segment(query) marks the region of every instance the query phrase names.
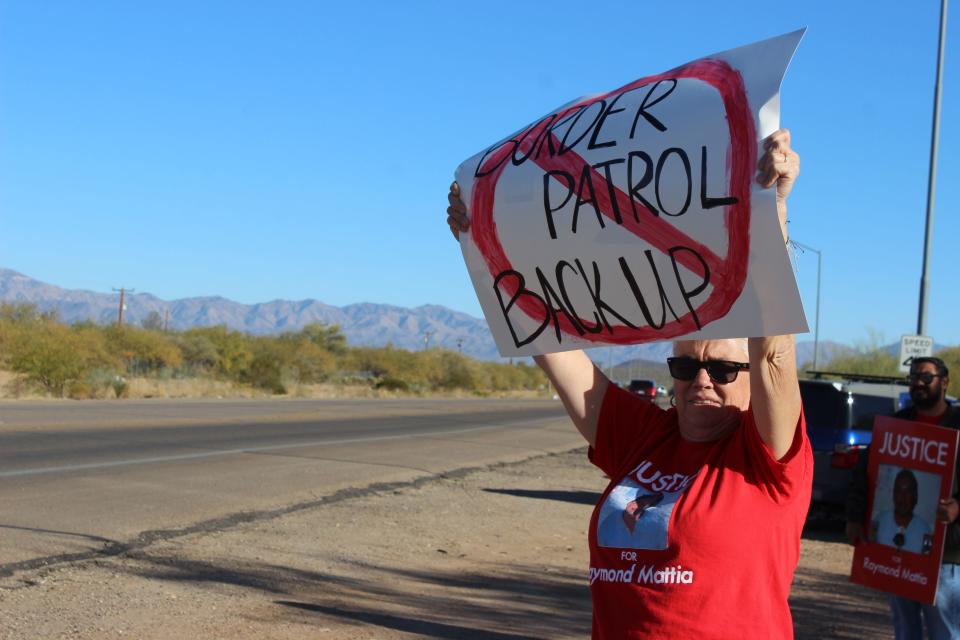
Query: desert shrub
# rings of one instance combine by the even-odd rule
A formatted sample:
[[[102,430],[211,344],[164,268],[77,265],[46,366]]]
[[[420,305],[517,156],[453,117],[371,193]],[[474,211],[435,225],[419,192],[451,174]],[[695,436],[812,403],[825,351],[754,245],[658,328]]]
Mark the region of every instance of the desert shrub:
[[[87,388],[88,397],[95,398],[106,397],[109,395],[114,395],[114,383],[119,374],[115,369],[92,367],[86,374],[82,382]]]
[[[902,375],[898,370],[897,356],[886,352],[880,349],[874,349],[867,351],[859,351],[855,353],[838,356],[831,360],[827,368],[831,371],[869,375],[898,376]]]
[[[343,368],[354,371],[366,372],[377,378],[392,377],[400,379],[417,378],[420,374],[415,365],[415,356],[410,352],[401,350],[389,345],[385,347],[361,347],[352,349],[345,356],[343,362]]]
[[[377,380],[375,384],[375,388],[384,390],[405,392],[411,390],[410,385],[405,381],[399,378],[388,376]]]
[[[189,331],[176,335],[171,338],[181,351],[183,362],[181,366],[193,372],[210,372],[216,368],[220,360],[220,355],[214,342],[207,336],[195,331]]]
[[[319,323],[310,323],[305,326],[299,331],[297,335],[309,341],[321,349],[335,355],[341,355],[345,353],[347,349],[347,342],[346,338],[341,331],[339,325],[327,325]]]
[[[65,326],[51,322],[40,322],[26,330],[20,330],[12,336],[7,354],[7,364],[14,371],[23,375],[27,381],[58,397],[63,397],[69,384],[81,381],[89,369],[88,355],[83,344],[78,335]]]
[[[290,377],[289,373],[291,368],[290,351],[276,340],[261,338],[255,341],[252,351],[252,357],[240,377],[241,381],[274,394],[283,394],[287,392],[286,380]]]
[[[34,322],[40,319],[42,315],[38,310],[37,306],[33,304],[18,304],[4,302],[0,304],[0,322],[6,322],[14,324],[25,324]]]
[[[335,355],[311,341],[305,340],[293,346],[291,360],[291,366],[297,379],[304,383],[313,383],[326,381],[336,371],[337,365]]]
[[[83,346],[86,360],[91,369],[102,369],[116,372],[124,366],[123,360],[111,350],[105,328],[88,322],[72,324],[72,330],[76,335]]]
[[[837,354],[830,358],[829,366],[819,368],[835,372],[887,376],[903,376],[898,370],[898,354],[891,354],[883,348],[884,338],[882,334],[875,330],[867,328],[867,339],[858,342],[853,351]]]
[[[954,346],[939,351],[935,355],[943,360],[947,367],[953,380],[960,381],[960,346]],[[957,396],[960,391],[960,385],[953,381],[948,390],[951,395]]]
[[[205,338],[214,348],[216,354],[213,369],[215,375],[239,381],[245,374],[253,358],[252,344],[256,340],[239,332],[229,330],[224,326],[193,329],[189,330],[180,335],[187,339],[193,339],[197,336]]]
[[[357,384],[407,393],[460,389],[474,393],[543,388],[547,381],[539,369],[522,363],[517,366],[479,361],[449,350],[435,349],[413,352],[391,346],[350,348],[338,325],[311,324],[298,331],[271,337],[255,337],[218,326],[168,333],[156,331],[156,316],[146,323],[150,330],[129,326],[104,326],[85,321],[68,327],[57,321],[54,315],[39,312],[35,306],[0,304],[0,364],[23,375],[17,380],[38,386],[55,395],[81,397],[125,396],[128,390],[123,374],[148,375],[160,378],[210,376],[250,385],[276,393],[284,393],[291,382],[311,383],[329,381],[342,385]]]
[[[38,326],[44,321],[44,317],[40,314],[35,305],[29,304],[22,305],[7,303],[0,303],[0,359],[5,366],[10,367],[9,356],[17,341],[23,331],[29,331],[31,327]]]
[[[434,349],[420,354],[421,367],[425,372],[425,376],[430,388],[446,390],[459,389],[475,391],[481,389],[483,379],[480,368],[476,362],[469,358],[449,350]]]
[[[499,392],[513,390],[537,390],[546,387],[546,377],[538,367],[521,362],[515,365],[511,364],[486,362],[482,364],[484,377],[486,381],[486,390]]]
[[[136,375],[154,374],[162,368],[176,368],[182,363],[183,357],[178,345],[162,333],[126,326],[112,325],[103,329],[108,347],[113,354],[124,362],[128,371]]]
[[[160,313],[156,310],[152,310],[140,322],[142,329],[150,331],[162,331],[164,327],[164,322]]]
[[[122,398],[127,396],[129,391],[129,386],[125,379],[119,375],[115,375],[111,382],[111,387],[116,398]]]
[[[67,385],[66,396],[72,399],[78,400],[83,399],[90,399],[96,397],[95,392],[91,389],[87,383],[81,380],[74,380]]]
[[[367,372],[345,371],[341,370],[337,375],[331,378],[331,381],[336,384],[348,386],[362,386],[375,387],[379,380]]]

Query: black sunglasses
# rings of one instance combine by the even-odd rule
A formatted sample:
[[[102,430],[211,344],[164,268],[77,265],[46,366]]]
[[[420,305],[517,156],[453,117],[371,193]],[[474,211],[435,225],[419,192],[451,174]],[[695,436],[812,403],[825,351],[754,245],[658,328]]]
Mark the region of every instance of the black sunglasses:
[[[749,371],[749,363],[721,360],[714,360],[702,361],[688,357],[669,357],[667,362],[670,373],[674,379],[682,381],[690,381],[695,379],[701,369],[705,369],[710,379],[716,384],[727,384],[735,381],[740,370]]]
[[[909,374],[908,378],[911,384],[919,381],[927,385],[931,384],[934,379],[938,377],[943,377],[939,374],[935,374],[928,372],[922,372],[918,373],[913,373]]]

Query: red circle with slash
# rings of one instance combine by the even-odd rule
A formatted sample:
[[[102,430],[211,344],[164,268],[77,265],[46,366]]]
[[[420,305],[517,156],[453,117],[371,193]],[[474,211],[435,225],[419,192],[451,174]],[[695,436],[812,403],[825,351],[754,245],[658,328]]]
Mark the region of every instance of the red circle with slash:
[[[669,72],[640,79],[617,90],[567,106],[558,115],[558,119],[574,111],[611,96],[663,80],[695,79],[706,83],[718,91],[723,102],[730,138],[730,163],[728,193],[737,199],[737,203],[725,207],[724,225],[728,238],[726,256],[721,258],[709,248],[678,230],[660,217],[650,216],[641,224],[624,216],[621,226],[661,251],[682,244],[700,253],[711,273],[712,291],[696,310],[696,319],[691,312],[658,328],[652,326],[632,327],[617,325],[613,333],[586,333],[579,331],[564,314],[557,314],[556,320],[562,332],[592,342],[626,344],[671,338],[693,332],[726,315],[741,294],[746,280],[750,238],[750,192],[757,150],[755,126],[741,75],[722,60],[702,59]],[[473,187],[471,235],[493,276],[514,269],[500,242],[493,212],[497,182],[508,165],[507,158],[519,150],[544,170],[561,169],[578,176],[588,162],[572,151],[551,157],[530,156],[534,146],[551,120],[545,117],[513,138],[519,142],[514,145],[503,144],[497,151],[484,158]],[[614,193],[621,210],[629,210],[631,197],[615,187],[608,188],[603,176],[591,169],[591,177],[596,186],[596,206],[602,215],[613,219],[613,207],[608,194]],[[531,319],[542,323],[545,309],[529,296],[518,296],[515,304]],[[678,260],[684,267],[703,275],[703,264],[692,258],[686,260],[682,257]],[[502,291],[513,299],[517,294],[518,284],[501,284]]]

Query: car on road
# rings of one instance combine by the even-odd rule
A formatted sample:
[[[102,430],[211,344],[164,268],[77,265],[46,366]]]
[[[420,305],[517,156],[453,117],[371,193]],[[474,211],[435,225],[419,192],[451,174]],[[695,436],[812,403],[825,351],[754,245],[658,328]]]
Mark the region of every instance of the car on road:
[[[842,380],[808,379],[799,382],[807,430],[814,456],[813,501],[830,506],[843,506],[852,472],[859,456],[871,443],[874,417],[880,415],[889,416],[910,402],[906,379],[878,376],[864,376],[852,374],[832,374]]]
[[[634,379],[629,382],[628,390],[632,393],[639,395],[647,400],[654,401],[657,395],[657,390],[658,386],[656,381],[648,379]]]

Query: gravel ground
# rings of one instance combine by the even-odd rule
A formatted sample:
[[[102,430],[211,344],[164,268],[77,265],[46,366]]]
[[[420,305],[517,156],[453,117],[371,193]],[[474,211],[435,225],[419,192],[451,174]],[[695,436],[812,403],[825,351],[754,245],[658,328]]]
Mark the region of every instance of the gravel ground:
[[[586,462],[583,450],[440,476],[412,483],[377,486],[336,494],[319,506],[294,510],[280,517],[239,524],[229,529],[168,539],[123,555],[0,577],[0,638],[11,640],[49,638],[109,639],[113,638],[368,639],[444,638],[454,640],[589,637],[590,608],[585,576],[587,563],[586,528],[591,508],[604,485],[604,477]],[[889,617],[884,597],[847,581],[852,553],[842,541],[836,522],[821,518],[809,523],[791,598],[797,637],[803,640],[834,638],[891,638]]]

